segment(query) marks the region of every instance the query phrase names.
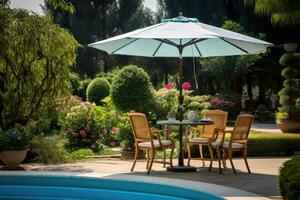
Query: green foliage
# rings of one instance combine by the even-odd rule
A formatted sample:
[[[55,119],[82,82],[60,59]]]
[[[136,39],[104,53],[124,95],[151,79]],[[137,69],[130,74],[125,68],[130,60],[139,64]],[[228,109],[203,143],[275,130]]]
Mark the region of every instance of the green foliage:
[[[299,200],[300,198],[300,155],[299,155],[292,157],[290,160],[286,161],[280,169],[279,182],[280,190],[282,197],[286,200]]]
[[[300,59],[300,54],[298,53],[285,53],[280,59],[280,63],[286,66],[282,71],[282,76],[286,79],[283,84],[284,88],[279,91],[278,94],[280,96],[280,100],[279,101],[281,105],[282,106],[278,108],[279,112],[283,113],[287,113],[289,121],[290,120],[299,120],[300,118],[300,107],[297,103],[297,99],[300,98],[300,95],[299,80],[297,77],[299,72],[298,68]]]
[[[276,121],[284,120],[288,119],[288,114],[284,112],[277,112],[276,114],[275,112],[275,117]]]
[[[0,152],[7,149],[22,149],[27,148],[28,144],[29,145],[31,138],[32,140],[32,136],[24,127],[20,127],[18,128],[12,128],[2,132],[0,132],[0,141],[1,139],[0,148]]]
[[[246,74],[248,71],[248,67],[256,61],[260,57],[257,55],[250,55],[252,56],[246,55],[248,56],[234,56],[216,57],[200,59],[202,60],[200,62],[203,67],[205,78],[211,77],[216,88],[216,91],[221,91],[228,90],[233,84],[237,85],[239,83],[234,83],[235,80],[242,75]],[[247,33],[243,27],[239,24],[229,20],[223,23],[222,28],[232,31],[244,34]],[[229,78],[225,78],[223,77],[231,77]]]
[[[88,99],[86,98],[86,94],[87,88],[89,84],[92,80],[88,78],[83,79],[85,80],[80,81],[79,96],[83,98],[83,100],[84,100]]]
[[[88,103],[82,103],[81,105],[71,108],[69,112],[65,116],[60,119],[60,124],[62,129],[65,133],[68,140],[66,147],[68,150],[72,151],[76,150],[80,148],[89,148],[95,151],[99,151],[101,147],[100,146],[100,140],[103,135],[101,128],[97,120],[98,116],[103,115],[103,110],[95,105]]]
[[[259,15],[270,15],[272,24],[282,26],[294,26],[298,24],[300,24],[300,10],[299,12],[300,2],[298,1],[292,0],[287,2],[286,0],[273,0],[269,1],[255,0],[244,0],[245,4],[248,5],[253,5],[255,13]]]
[[[79,149],[71,153],[71,158],[74,160],[79,160],[84,159],[90,156],[93,156],[94,154],[92,150],[90,149]]]
[[[80,94],[80,87],[81,81],[79,75],[75,73],[70,73],[70,80],[73,94],[78,95]]]
[[[110,85],[108,81],[104,78],[94,78],[89,84],[87,88],[87,92],[86,93],[87,99],[89,102],[93,102],[97,104],[95,105],[100,105],[102,99],[103,99],[109,95],[110,91]]]
[[[248,143],[248,155],[253,156],[274,156],[293,155],[300,151],[300,135],[294,134],[274,134],[258,132],[252,132],[249,136]]]
[[[124,68],[120,70],[112,84],[111,89],[111,94],[112,100],[118,110],[126,112],[133,110],[140,112],[146,112],[150,111],[150,106],[153,102],[153,95],[152,90],[153,86],[152,86],[148,75],[143,69],[138,67],[134,65],[129,65],[124,67]]]
[[[56,142],[45,137],[41,136],[35,136],[30,143],[30,153],[33,154],[33,161],[38,162],[40,162],[46,164],[55,164],[64,163],[72,161],[69,154],[62,148],[60,148],[55,144]]]
[[[79,45],[73,37],[65,30],[54,24],[49,16],[39,16],[34,14],[30,14],[23,10],[0,9],[1,29],[0,39],[1,43],[0,56],[0,86],[0,125],[4,130],[14,126],[17,123],[24,125],[30,120],[37,119],[40,113],[47,112],[47,108],[56,97],[62,96],[70,92],[70,81],[69,70],[74,65],[76,56],[76,50]]]
[[[134,142],[135,144],[134,136],[132,132],[130,124],[129,117],[125,115],[124,115],[120,117],[120,120],[118,124],[119,131],[118,138],[121,143],[123,150],[129,150],[133,151],[134,149]]]

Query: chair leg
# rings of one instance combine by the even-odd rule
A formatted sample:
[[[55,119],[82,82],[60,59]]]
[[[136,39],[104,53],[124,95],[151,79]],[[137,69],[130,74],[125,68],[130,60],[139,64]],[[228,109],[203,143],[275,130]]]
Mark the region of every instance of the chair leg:
[[[221,159],[220,149],[218,145],[216,149],[218,162],[219,168],[219,173],[222,174],[221,161],[222,157]]]
[[[243,156],[248,172],[249,173],[251,173],[248,163],[247,158],[247,152],[246,148],[244,148],[243,152]]]
[[[147,174],[149,174],[151,170],[154,160],[155,156],[155,150],[153,147],[152,151],[152,155],[150,165],[148,169]]]
[[[150,168],[149,167],[149,163],[150,159],[149,154],[149,149],[146,149],[147,158],[147,162],[146,169]]]
[[[222,158],[223,168],[226,169],[226,162],[227,156],[225,150],[221,148]]]
[[[208,146],[210,154],[211,159],[209,169],[209,171],[211,171],[214,157],[213,156],[213,152],[212,148],[210,144],[208,144]]]
[[[175,147],[174,145],[171,150],[170,159],[170,167],[173,168],[173,155]]]
[[[236,175],[236,171],[235,168],[233,164],[232,155],[232,151],[230,150],[228,150],[228,155],[232,168],[232,169]]]
[[[190,166],[191,152],[189,143],[187,143],[186,148],[187,146],[188,160],[187,165]]]
[[[200,159],[201,157],[203,168],[205,165],[205,163],[203,155],[203,149],[201,143],[199,146]]]
[[[167,167],[166,166],[166,149],[164,149],[163,152],[163,168]]]
[[[135,145],[135,154],[133,164],[131,170],[132,171],[133,171],[137,160],[139,151],[137,143]]]

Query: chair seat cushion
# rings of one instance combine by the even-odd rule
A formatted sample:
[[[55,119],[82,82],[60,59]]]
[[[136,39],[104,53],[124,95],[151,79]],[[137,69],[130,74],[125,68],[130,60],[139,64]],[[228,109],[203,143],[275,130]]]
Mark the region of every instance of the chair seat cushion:
[[[211,143],[212,147],[216,148],[221,146],[222,144],[222,140],[218,138],[219,139],[217,139],[213,142]]]
[[[209,142],[209,138],[196,137],[194,138],[190,138],[189,137],[188,142],[195,143],[208,143]]]
[[[151,142],[142,142],[137,144],[139,145],[137,146],[147,148],[151,148]],[[169,140],[161,140],[162,145],[165,146],[171,145],[173,143]],[[153,140],[154,146],[156,147],[160,147],[159,141],[157,140]]]
[[[237,149],[242,148],[245,146],[242,144],[236,143],[232,143],[232,148]],[[223,148],[229,148],[229,142],[224,142],[223,144]]]

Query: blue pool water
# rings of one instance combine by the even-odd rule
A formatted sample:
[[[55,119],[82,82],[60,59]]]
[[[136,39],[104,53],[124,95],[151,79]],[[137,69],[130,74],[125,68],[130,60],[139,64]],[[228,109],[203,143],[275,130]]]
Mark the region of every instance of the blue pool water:
[[[17,199],[46,200],[57,200],[80,199],[91,199],[112,200],[116,199],[121,200],[136,200],[140,199],[147,200],[176,200],[191,199],[220,200],[224,198],[199,191],[172,186],[148,183],[128,181],[124,181],[101,178],[64,177],[62,176],[48,176],[26,175],[0,175],[0,199],[4,199],[13,200]]]

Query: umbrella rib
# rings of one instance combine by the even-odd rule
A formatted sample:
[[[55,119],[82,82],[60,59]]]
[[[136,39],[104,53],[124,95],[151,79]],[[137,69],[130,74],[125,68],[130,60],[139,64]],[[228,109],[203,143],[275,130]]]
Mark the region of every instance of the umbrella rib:
[[[113,54],[123,48],[138,40],[139,39],[141,38],[137,38],[133,40],[120,47],[111,53],[112,54]]]
[[[167,39],[163,39],[155,38],[155,40],[168,44],[172,46],[178,47],[179,46],[175,43]]]
[[[163,44],[162,40],[161,42],[156,49],[152,56],[154,57],[157,52],[162,44]]]
[[[195,46],[198,53],[199,53],[200,57],[204,57],[203,56],[200,51],[197,45],[196,44],[195,42],[194,45]]]
[[[207,40],[207,38],[203,38],[199,39],[193,38],[195,39],[192,39],[188,42],[183,45],[184,47],[197,43],[202,41]]]
[[[221,39],[227,43],[235,47],[236,48],[237,48],[245,53],[249,53],[249,52],[238,46],[228,41],[223,38],[219,38]]]

